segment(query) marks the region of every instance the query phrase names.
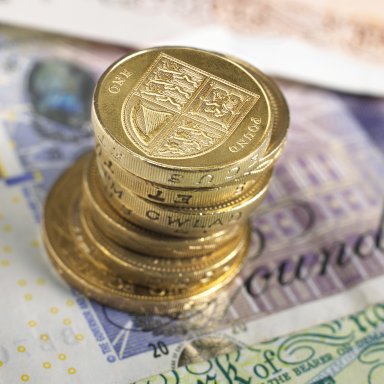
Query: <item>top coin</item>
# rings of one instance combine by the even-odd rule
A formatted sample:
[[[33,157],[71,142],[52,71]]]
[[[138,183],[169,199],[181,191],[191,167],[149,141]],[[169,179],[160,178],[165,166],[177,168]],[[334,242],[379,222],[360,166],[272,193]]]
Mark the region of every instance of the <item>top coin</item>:
[[[96,138],[107,154],[130,172],[145,179],[165,185],[185,187],[205,187],[222,184],[239,177],[250,168],[255,168],[267,149],[271,135],[272,114],[269,101],[263,86],[242,66],[232,60],[211,52],[191,48],[177,47],[165,47],[141,51],[121,59],[112,65],[100,78],[94,96],[92,116]]]

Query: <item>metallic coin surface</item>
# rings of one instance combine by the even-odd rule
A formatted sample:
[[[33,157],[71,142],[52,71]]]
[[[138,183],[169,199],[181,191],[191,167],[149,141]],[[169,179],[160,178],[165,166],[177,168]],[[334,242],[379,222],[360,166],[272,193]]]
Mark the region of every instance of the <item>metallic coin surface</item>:
[[[169,236],[148,230],[133,223],[126,219],[115,211],[107,201],[101,190],[95,187],[91,187],[88,182],[89,178],[86,174],[89,172],[89,163],[84,167],[83,188],[83,194],[82,201],[85,209],[89,209],[96,226],[107,236],[118,244],[130,248],[135,251],[157,257],[167,257],[184,258],[201,256],[211,252],[221,247],[238,235],[242,229],[239,225],[232,226],[228,229],[223,229],[213,233],[210,236],[185,238]]]
[[[177,208],[154,203],[141,198],[127,190],[116,188],[116,184],[111,184],[104,186],[98,171],[95,159],[91,160],[88,183],[93,188],[102,189],[106,197],[112,206],[122,215],[130,220],[146,228],[167,234],[172,234],[176,236],[202,236],[225,228],[225,227],[245,222],[252,211],[261,204],[267,193],[268,189],[268,185],[272,172],[267,172],[260,181],[260,185],[243,195],[226,203],[204,208]]]
[[[280,156],[286,140],[290,119],[288,106],[283,94],[275,82],[266,75],[250,64],[240,59],[228,55],[224,55],[245,68],[262,84],[267,95],[269,97],[273,119],[271,139],[268,147],[264,156],[260,161],[258,165],[254,167],[250,167],[243,175],[245,179],[250,176],[254,177],[261,172],[263,172],[276,162]]]
[[[204,256],[178,259],[172,258],[157,258],[153,256],[144,255],[118,245],[102,234],[93,223],[88,211],[81,211],[79,215],[80,219],[80,224],[85,240],[89,246],[95,246],[98,251],[93,252],[93,256],[101,263],[107,266],[109,269],[114,270],[122,277],[134,283],[158,289],[165,289],[171,287],[189,289],[206,284],[227,272],[235,261],[237,256],[245,246],[248,241],[249,233],[249,228],[245,226],[238,236],[218,250]]]
[[[83,156],[59,178],[47,197],[44,215],[43,236],[47,251],[58,272],[72,285],[88,296],[113,307],[142,314],[176,315],[181,312],[202,309],[235,278],[245,260],[250,240],[249,216],[266,197],[274,166],[284,147],[289,121],[288,107],[282,93],[274,82],[251,65],[236,58],[198,49],[181,47],[160,47],[142,51],[120,59],[104,72],[95,89],[91,113],[96,142],[96,152]]]
[[[81,228],[77,223],[79,212],[79,203],[81,196],[81,181],[84,167],[89,159],[83,156],[68,170],[58,180],[47,197],[43,228],[43,236],[48,254],[57,270],[70,284],[88,296],[109,306],[137,313],[148,314],[170,315],[203,307],[224,288],[230,284],[238,272],[245,259],[247,246],[240,251],[232,267],[217,279],[196,289],[185,289],[175,290],[169,289],[159,290],[137,285],[124,279],[117,273],[96,260],[93,256],[96,251],[95,246],[85,241]]]
[[[263,87],[244,67],[229,59],[214,53],[191,48],[173,47],[162,47],[139,52],[119,60],[108,69],[101,78],[95,91],[92,115],[96,138],[105,151],[123,167],[136,175],[159,184],[193,188],[207,178],[214,179],[213,185],[221,184],[243,173],[250,167],[256,167],[270,143],[272,117],[268,98]]]
[[[96,149],[97,159],[97,164],[104,183],[110,184],[115,181],[119,185],[141,197],[159,204],[171,205],[177,207],[205,207],[224,202],[252,189],[257,181],[254,177],[243,180],[236,180],[233,182],[228,181],[226,184],[214,187],[197,188],[178,188],[157,184],[140,178],[121,167],[118,162],[112,160],[108,155],[104,153],[103,149],[98,145]],[[209,180],[203,180],[204,184],[209,185]]]

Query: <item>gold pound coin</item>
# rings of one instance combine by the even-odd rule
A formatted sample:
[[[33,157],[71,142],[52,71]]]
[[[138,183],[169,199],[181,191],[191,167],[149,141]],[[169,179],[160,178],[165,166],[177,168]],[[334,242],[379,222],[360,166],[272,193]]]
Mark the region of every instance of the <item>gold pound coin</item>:
[[[217,294],[231,283],[239,271],[246,257],[247,244],[240,251],[230,269],[215,280],[191,290],[183,289],[177,291],[170,289],[156,290],[127,281],[114,271],[95,261],[94,252],[98,251],[94,245],[87,243],[81,230],[76,221],[76,217],[79,213],[78,207],[81,196],[81,189],[83,169],[89,159],[86,157],[82,157],[60,177],[47,197],[44,215],[43,230],[43,236],[47,252],[60,275],[74,287],[89,297],[109,306],[124,310],[142,314],[175,315],[184,311],[197,310],[206,306]]]
[[[83,187],[83,191],[84,195],[82,199],[85,209],[89,209],[96,226],[108,237],[122,246],[130,248],[140,253],[151,255],[157,257],[164,257],[185,258],[201,256],[214,251],[223,246],[237,236],[242,229],[242,226],[237,225],[228,229],[222,229],[207,236],[192,238],[186,238],[163,235],[136,225],[117,213],[108,202],[100,189],[89,184],[89,164],[84,168]]]
[[[267,195],[268,187],[272,172],[263,175],[263,179],[259,180],[260,185],[238,198],[222,204],[210,207],[202,208],[188,208],[182,209],[158,204],[145,200],[116,184],[103,185],[97,167],[95,159],[92,159],[90,166],[89,177],[88,182],[91,188],[97,188],[102,189],[107,199],[114,208],[123,216],[132,222],[149,229],[166,234],[171,234],[175,236],[182,236],[186,237],[201,236],[220,230],[232,225],[243,223],[247,220],[251,212],[259,205]]]
[[[122,168],[118,163],[107,156],[98,144],[96,149],[97,159],[97,165],[104,184],[110,184],[116,181],[118,185],[124,186],[124,188],[141,197],[159,204],[170,205],[177,207],[206,207],[225,202],[251,190],[257,181],[254,177],[227,183],[221,186],[189,189],[181,188],[176,188],[161,185],[142,179]],[[208,179],[204,184],[209,184]]]
[[[286,141],[289,124],[289,111],[287,103],[281,91],[275,82],[266,75],[250,64],[239,59],[225,54],[225,56],[247,69],[262,85],[270,101],[271,108],[273,119],[271,138],[270,142],[265,154],[257,166],[248,168],[248,170],[243,174],[246,180],[249,176],[257,178],[257,175],[274,165],[277,160],[280,156]]]
[[[229,270],[236,258],[240,250],[243,249],[248,240],[249,234],[249,227],[245,226],[238,236],[218,250],[201,257],[183,258],[178,259],[172,258],[158,258],[151,256],[141,254],[120,246],[102,234],[102,232],[96,228],[87,210],[80,213],[80,224],[85,240],[89,246],[95,246],[99,250],[93,253],[98,262],[102,263],[112,270],[114,270],[122,277],[134,283],[158,289],[165,289],[169,287],[174,287],[180,289],[191,289],[199,285],[207,284]]]
[[[220,185],[241,176],[251,168],[256,168],[266,152],[271,136],[272,115],[268,98],[262,85],[241,65],[218,54],[193,48],[171,47],[161,47],[138,52],[119,60],[108,69],[100,79],[94,95],[92,118],[97,142],[109,156],[123,168],[140,177],[158,184],[189,188]]]

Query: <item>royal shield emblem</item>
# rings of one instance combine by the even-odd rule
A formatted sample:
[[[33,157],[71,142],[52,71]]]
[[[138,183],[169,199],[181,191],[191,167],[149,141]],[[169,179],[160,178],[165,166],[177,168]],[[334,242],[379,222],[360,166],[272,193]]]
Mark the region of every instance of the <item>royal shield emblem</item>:
[[[210,151],[225,141],[233,132],[257,101],[260,96],[181,61],[165,54],[160,54],[124,101],[122,112],[122,122],[126,133],[146,155],[159,158],[188,158],[197,156]]]

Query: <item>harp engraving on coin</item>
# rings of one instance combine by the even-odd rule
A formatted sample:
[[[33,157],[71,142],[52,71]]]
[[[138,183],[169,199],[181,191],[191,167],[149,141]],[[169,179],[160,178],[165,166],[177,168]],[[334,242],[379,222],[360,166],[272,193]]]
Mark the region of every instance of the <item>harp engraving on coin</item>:
[[[260,96],[170,56],[162,53],[157,58],[124,101],[122,109],[122,122],[125,132],[144,153],[149,156],[164,158],[188,158],[198,156],[208,152],[220,145],[229,137],[255,104]]]

